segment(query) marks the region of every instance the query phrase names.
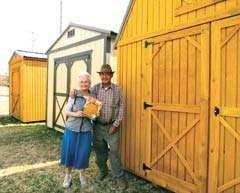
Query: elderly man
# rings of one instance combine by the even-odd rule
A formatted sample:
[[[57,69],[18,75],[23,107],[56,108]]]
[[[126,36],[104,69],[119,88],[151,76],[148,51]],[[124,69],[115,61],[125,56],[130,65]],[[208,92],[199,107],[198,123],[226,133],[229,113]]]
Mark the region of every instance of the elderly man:
[[[112,70],[110,65],[106,64],[101,66],[99,73],[101,79],[101,83],[96,84],[91,88],[91,92],[95,97],[101,101],[103,105],[98,118],[97,118],[95,126],[93,130],[93,145],[95,150],[96,156],[96,162],[99,169],[99,175],[98,179],[103,180],[107,176],[108,172],[107,160],[108,158],[108,153],[109,151],[111,165],[114,178],[116,178],[119,189],[124,190],[126,187],[126,182],[124,178],[124,172],[121,167],[121,161],[119,151],[119,139],[120,135],[119,126],[122,120],[123,116],[123,99],[122,92],[119,86],[111,82],[114,73]]]

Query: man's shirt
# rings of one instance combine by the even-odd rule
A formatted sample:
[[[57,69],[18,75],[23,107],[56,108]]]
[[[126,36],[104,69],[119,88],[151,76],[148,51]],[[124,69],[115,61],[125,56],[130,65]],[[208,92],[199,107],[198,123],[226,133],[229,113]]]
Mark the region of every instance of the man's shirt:
[[[110,87],[106,88],[103,88],[102,83],[98,83],[91,88],[91,93],[98,99],[102,102],[102,110],[101,108],[99,116],[97,119],[99,122],[104,123],[109,123],[113,122],[113,125],[117,127],[119,126],[121,121],[122,121],[123,115],[123,97],[122,92],[119,86],[115,84],[111,83]]]

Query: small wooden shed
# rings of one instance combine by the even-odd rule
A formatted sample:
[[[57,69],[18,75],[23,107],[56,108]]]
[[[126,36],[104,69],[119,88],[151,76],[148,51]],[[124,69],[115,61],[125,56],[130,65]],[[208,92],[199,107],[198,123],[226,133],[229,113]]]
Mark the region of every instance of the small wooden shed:
[[[122,86],[125,100],[125,110],[126,114],[122,124],[121,147],[122,160],[126,169],[159,185],[179,193],[240,193],[240,187],[240,42],[240,0],[131,0],[129,7],[117,40],[118,83]]]
[[[9,62],[9,114],[23,122],[33,122],[44,121],[46,118],[46,95],[47,73],[47,55],[40,53],[19,50],[15,50]]]
[[[91,75],[92,84],[100,81],[98,74],[96,73],[100,68],[103,63],[107,63],[111,65],[114,70],[116,67],[116,56],[114,46],[117,34],[115,32],[97,28],[88,26],[71,23],[50,48],[47,52],[48,58],[48,79],[47,110],[47,127],[57,129],[55,130],[63,131],[65,125],[66,117],[64,111],[65,105],[70,89],[76,88],[77,78],[76,80],[77,74],[81,71],[88,71]]]

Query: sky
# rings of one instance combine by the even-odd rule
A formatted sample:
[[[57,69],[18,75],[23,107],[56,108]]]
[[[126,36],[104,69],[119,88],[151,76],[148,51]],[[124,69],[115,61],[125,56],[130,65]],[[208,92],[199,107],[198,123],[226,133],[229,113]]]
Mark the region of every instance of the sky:
[[[118,33],[124,18],[130,0],[7,0],[7,1],[0,1],[0,23],[1,27],[0,36],[0,74],[4,74],[8,72],[8,63],[15,50],[21,50],[38,52],[43,53],[47,51],[60,35],[60,31],[64,31],[70,23],[75,23],[99,28],[113,31]],[[62,14],[60,14],[60,2],[62,1]],[[62,20],[60,19],[60,15],[62,15]]]

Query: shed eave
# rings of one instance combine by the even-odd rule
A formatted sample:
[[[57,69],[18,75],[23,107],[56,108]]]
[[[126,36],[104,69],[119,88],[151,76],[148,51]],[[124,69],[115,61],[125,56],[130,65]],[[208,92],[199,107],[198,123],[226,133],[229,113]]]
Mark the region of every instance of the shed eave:
[[[38,60],[47,61],[47,58],[43,58],[33,57],[24,56],[23,58],[27,60]]]
[[[12,60],[16,54],[15,50],[9,60],[8,64],[11,64],[12,62]]]
[[[12,60],[13,59],[15,55],[17,55],[25,59],[29,59],[34,60],[38,59],[39,61],[39,59],[42,60],[47,60],[47,56],[45,54],[37,52],[33,52],[21,50],[15,50],[12,55],[8,63],[9,64],[11,64]]]
[[[80,24],[72,23],[70,23],[69,28],[70,26],[79,28],[88,30],[98,32],[102,34],[110,35],[114,34],[116,34],[114,35],[118,34],[112,31],[99,28],[88,26]]]
[[[126,12],[122,21],[122,24],[121,24],[119,32],[117,36],[114,44],[114,48],[117,49],[117,45],[123,31],[123,29],[125,25],[127,19],[129,15],[131,9],[133,5],[134,0],[130,0],[129,3],[129,4],[127,8]]]
[[[48,55],[51,50],[62,37],[68,30],[70,27],[74,27],[82,29],[90,30],[91,31],[98,32],[104,35],[112,37],[116,37],[117,35],[117,33],[113,31],[102,29],[94,27],[78,24],[74,23],[70,23],[68,26],[61,34],[57,39],[46,52],[47,53],[44,53]]]
[[[16,50],[15,53],[23,57],[28,58],[36,58],[45,59],[47,58],[46,54],[38,52],[27,51],[23,50]]]

